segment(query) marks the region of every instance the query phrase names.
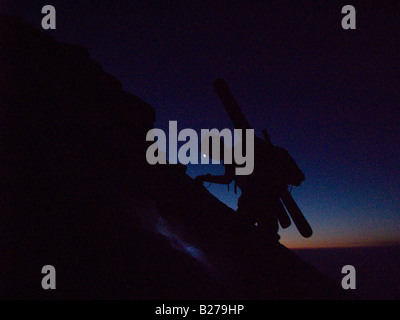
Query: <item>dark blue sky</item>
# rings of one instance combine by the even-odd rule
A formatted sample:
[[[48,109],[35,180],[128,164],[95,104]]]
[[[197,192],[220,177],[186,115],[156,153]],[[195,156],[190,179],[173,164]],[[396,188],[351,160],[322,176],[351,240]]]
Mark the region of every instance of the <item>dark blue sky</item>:
[[[264,1],[51,1],[57,11],[57,30],[45,31],[60,41],[87,46],[92,59],[99,61],[103,68],[120,80],[124,88],[152,105],[157,113],[156,127],[167,128],[169,120],[177,120],[179,128],[233,128],[212,88],[212,81],[217,77],[225,78],[251,124],[259,136],[263,128],[267,128],[274,143],[288,149],[306,174],[306,180],[301,187],[293,189],[293,195],[314,229],[314,236],[304,241],[293,227],[281,233],[284,243],[291,247],[308,246],[331,246],[361,244],[400,240],[400,170],[398,165],[400,157],[399,74],[400,6],[394,2],[349,1]],[[41,8],[48,1],[2,1],[3,8],[24,17],[31,24],[40,27],[42,15]],[[346,30],[341,29],[341,8],[347,4],[354,4],[357,14],[357,30]],[[234,208],[237,197],[231,190],[227,195],[225,187],[210,186],[210,191]],[[206,172],[210,168],[191,165],[187,172],[192,176]]]

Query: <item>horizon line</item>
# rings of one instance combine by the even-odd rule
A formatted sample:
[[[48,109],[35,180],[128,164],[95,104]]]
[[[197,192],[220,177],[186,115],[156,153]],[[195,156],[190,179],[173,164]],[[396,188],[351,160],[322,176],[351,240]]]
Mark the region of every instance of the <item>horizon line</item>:
[[[342,249],[363,248],[370,248],[391,247],[400,246],[400,240],[396,241],[390,241],[375,243],[366,243],[348,244],[332,245],[310,246],[295,246],[285,245],[288,249],[293,250],[308,250],[329,249]]]

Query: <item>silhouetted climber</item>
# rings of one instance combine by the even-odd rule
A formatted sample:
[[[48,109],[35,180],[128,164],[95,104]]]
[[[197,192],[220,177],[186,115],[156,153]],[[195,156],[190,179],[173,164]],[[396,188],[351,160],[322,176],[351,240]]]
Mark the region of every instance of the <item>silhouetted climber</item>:
[[[288,216],[280,201],[279,196],[274,190],[273,175],[271,174],[274,149],[272,145],[267,150],[265,141],[255,136],[255,161],[254,172],[249,175],[235,175],[235,168],[238,166],[234,163],[226,163],[224,155],[228,152],[231,152],[233,160],[233,148],[227,148],[222,138],[220,141],[220,159],[224,165],[226,172],[222,175],[205,175],[197,176],[195,180],[201,182],[208,182],[228,185],[234,180],[235,193],[238,185],[241,191],[241,195],[238,202],[238,208],[237,212],[239,215],[253,231],[262,232],[263,238],[267,241],[278,241],[280,238],[278,234],[278,216]],[[209,158],[216,159],[210,150]],[[285,227],[288,227],[287,220],[290,225],[290,219],[287,218]]]
[[[215,176],[207,175],[196,177],[196,181],[205,181],[219,183],[228,183],[233,180],[242,189],[242,194],[239,199],[237,212],[253,226],[262,231],[266,240],[275,241],[279,240],[278,229],[278,220],[283,228],[290,226],[290,220],[282,203],[283,202],[299,231],[305,237],[312,236],[312,230],[302,213],[288,191],[288,185],[300,185],[304,179],[304,175],[288,152],[284,149],[272,144],[266,131],[263,130],[264,140],[255,136],[254,147],[254,171],[249,175],[234,175],[235,165],[225,165],[225,174],[221,176]],[[224,79],[217,79],[214,83],[214,87],[233,123],[236,129],[252,129],[230,91]],[[222,160],[224,152],[220,152]],[[246,150],[245,145],[241,150]]]

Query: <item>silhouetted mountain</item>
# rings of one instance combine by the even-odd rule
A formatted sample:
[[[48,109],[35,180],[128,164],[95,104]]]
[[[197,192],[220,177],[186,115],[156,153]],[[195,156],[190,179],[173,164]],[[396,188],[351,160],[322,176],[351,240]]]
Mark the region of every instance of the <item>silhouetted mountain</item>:
[[[2,296],[6,298],[143,299],[197,299],[230,298],[261,299],[272,298],[329,299],[350,298],[335,283],[299,258],[284,246],[263,244],[258,236],[244,237],[245,231],[234,211],[223,204],[187,175],[183,165],[148,165],[145,156],[148,145],[145,138],[155,119],[155,110],[139,98],[122,90],[120,83],[112,76],[104,72],[99,64],[91,60],[86,48],[60,43],[16,17],[0,16],[1,86],[1,218],[0,223]],[[41,287],[43,265],[53,265],[57,272],[57,289],[44,291]]]

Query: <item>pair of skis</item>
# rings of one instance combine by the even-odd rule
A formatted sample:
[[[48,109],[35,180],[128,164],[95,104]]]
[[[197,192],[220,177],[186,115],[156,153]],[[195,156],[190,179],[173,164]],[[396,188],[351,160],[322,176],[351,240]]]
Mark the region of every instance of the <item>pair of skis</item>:
[[[289,214],[301,235],[306,238],[310,238],[313,232],[309,224],[285,185],[277,181],[276,186],[276,191],[280,198],[286,209],[282,208],[277,216],[280,223],[283,228],[290,226],[290,219],[288,215]],[[229,88],[225,80],[219,78],[214,81],[213,86],[232,122],[236,129],[252,129],[250,125]],[[271,143],[267,134],[266,131],[263,131],[264,139],[268,145]]]

